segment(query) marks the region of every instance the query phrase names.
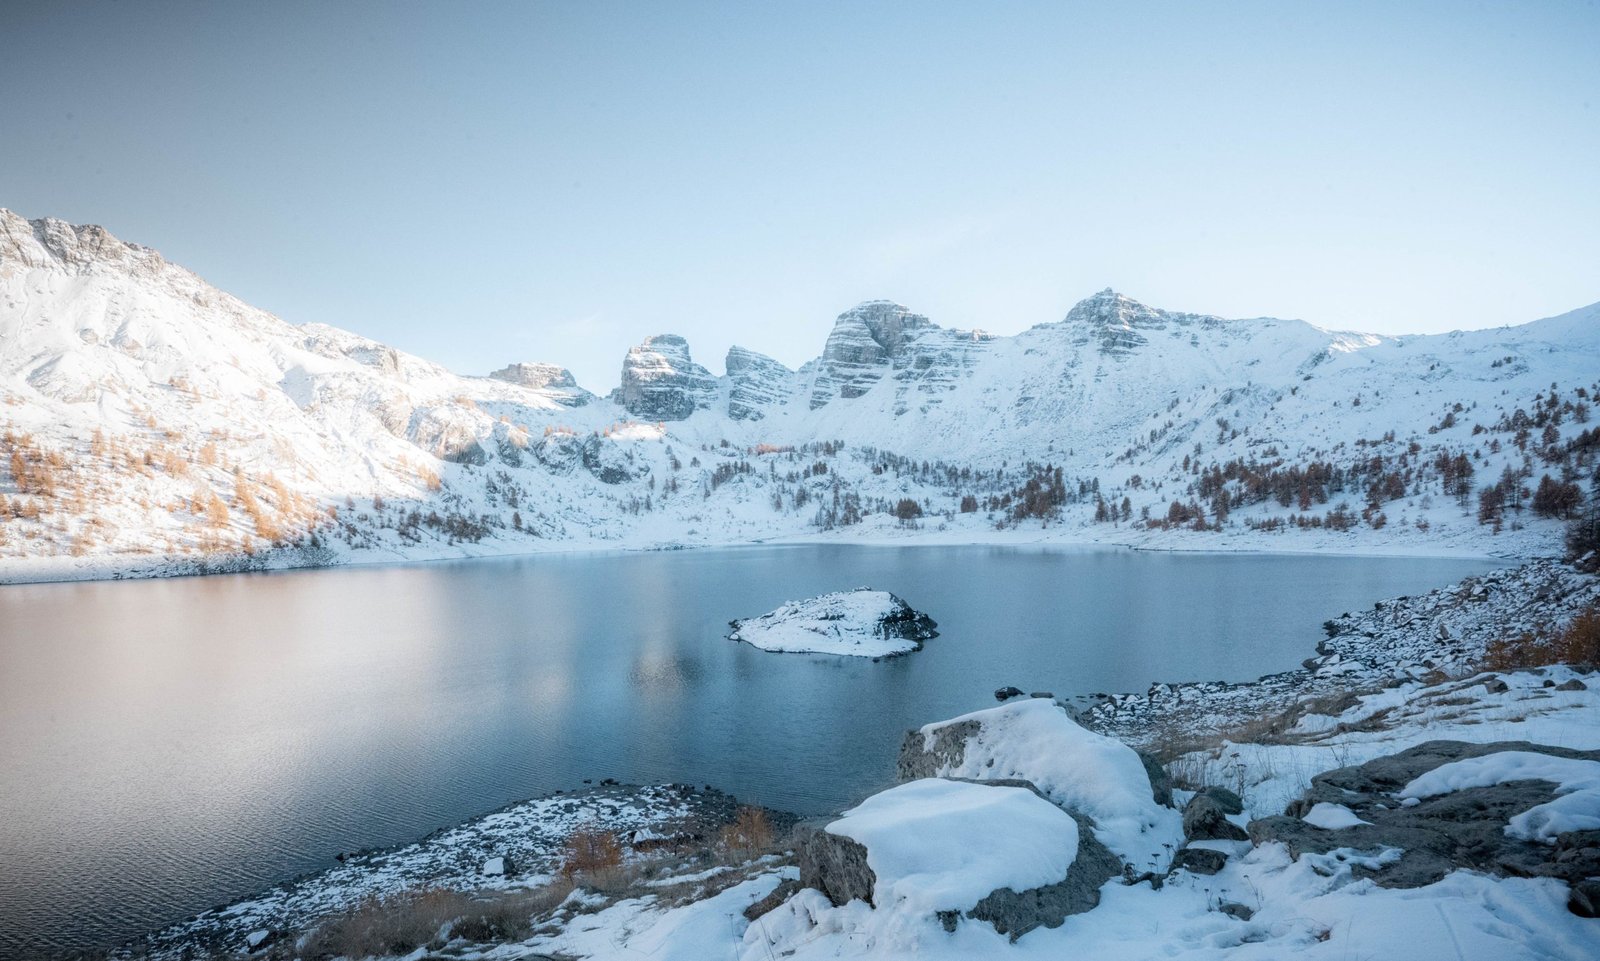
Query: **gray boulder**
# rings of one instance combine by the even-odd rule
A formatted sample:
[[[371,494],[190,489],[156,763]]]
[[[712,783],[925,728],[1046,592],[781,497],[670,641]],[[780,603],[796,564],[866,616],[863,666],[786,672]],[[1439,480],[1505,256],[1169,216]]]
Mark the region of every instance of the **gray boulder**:
[[[1058,927],[1068,916],[1090,910],[1099,903],[1101,887],[1124,871],[1121,861],[1094,836],[1092,823],[1080,816],[1072,815],[1078,826],[1078,847],[1073,864],[1062,881],[1023,891],[1000,888],[981,899],[971,910],[939,912],[940,920],[952,931],[961,917],[992,924],[997,931],[1014,939],[1038,927]],[[867,849],[858,842],[826,831],[827,820],[797,824],[796,839],[801,885],[819,890],[836,906],[858,899],[872,905],[876,879],[868,863]],[[1023,780],[969,781],[987,787],[1025,788],[1044,798],[1035,786]],[[972,838],[974,844],[982,844],[982,838]]]
[[[1202,792],[1194,796],[1185,807],[1183,813],[1183,829],[1185,837],[1191,840],[1247,840],[1251,837],[1245,830],[1227,820],[1227,812],[1223,804],[1208,793]]]
[[[1573,914],[1586,918],[1600,918],[1600,878],[1589,878],[1572,883],[1568,904],[1568,908]]]
[[[1153,800],[1158,804],[1167,807],[1173,807],[1173,802],[1171,788],[1171,778],[1164,765],[1152,755],[1144,752],[1136,752],[1151,782]]]
[[[1176,852],[1173,859],[1171,871],[1183,869],[1198,875],[1213,875],[1222,870],[1227,861],[1227,855],[1222,852],[1204,848],[1185,847]]]
[[[1217,786],[1203,788],[1199,793],[1208,797],[1218,805],[1226,813],[1230,815],[1242,814],[1244,810],[1242,800],[1236,793],[1226,788]]]
[[[853,900],[872,903],[876,877],[868,865],[866,848],[854,840],[827,832],[826,827],[833,819],[802,822],[796,825],[794,834],[801,885],[819,890],[835,905],[843,905]]]

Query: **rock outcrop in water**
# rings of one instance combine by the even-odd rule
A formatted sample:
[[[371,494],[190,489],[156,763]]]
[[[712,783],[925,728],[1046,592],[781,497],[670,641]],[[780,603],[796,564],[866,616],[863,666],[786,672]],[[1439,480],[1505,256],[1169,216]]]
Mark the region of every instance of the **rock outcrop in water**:
[[[937,636],[935,620],[911,608],[905,601],[889,592],[860,588],[852,591],[830,593],[800,601],[791,601],[760,617],[730,621],[730,637],[768,651],[781,652],[835,654],[874,657],[899,655],[920,649],[923,641]]]

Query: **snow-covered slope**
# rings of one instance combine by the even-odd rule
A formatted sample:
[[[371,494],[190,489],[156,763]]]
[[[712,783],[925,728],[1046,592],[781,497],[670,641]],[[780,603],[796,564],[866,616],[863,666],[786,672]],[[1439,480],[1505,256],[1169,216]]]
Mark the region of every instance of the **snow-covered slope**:
[[[682,337],[661,334],[628,351],[617,391],[589,393],[555,364],[513,363],[487,377],[467,376],[330,326],[295,326],[236,300],[149,249],[119,241],[104,229],[0,214],[0,580],[239,565],[526,550],[556,545],[722,543],[783,536],[1051,537],[1171,546],[1555,552],[1558,523],[1523,510],[1543,475],[1586,488],[1596,449],[1587,423],[1600,360],[1600,306],[1501,330],[1396,338],[1327,331],[1299,321],[1236,320],[1156,310],[1107,290],[1076,305],[1063,320],[1008,337],[945,329],[897,304],[870,301],[839,316],[817,359],[795,371],[744,347],[730,351],[722,377],[694,362]],[[1478,521],[1477,490],[1506,478],[1504,504]]]

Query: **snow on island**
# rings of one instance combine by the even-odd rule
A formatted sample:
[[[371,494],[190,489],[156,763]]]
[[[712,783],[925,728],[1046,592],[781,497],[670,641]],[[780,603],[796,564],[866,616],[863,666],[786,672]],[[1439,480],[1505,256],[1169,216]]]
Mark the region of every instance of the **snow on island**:
[[[731,621],[729,637],[768,651],[814,653],[875,657],[899,655],[921,649],[922,641],[937,636],[936,622],[892,593],[863,587],[850,591],[829,593],[799,601],[791,601],[759,617]]]

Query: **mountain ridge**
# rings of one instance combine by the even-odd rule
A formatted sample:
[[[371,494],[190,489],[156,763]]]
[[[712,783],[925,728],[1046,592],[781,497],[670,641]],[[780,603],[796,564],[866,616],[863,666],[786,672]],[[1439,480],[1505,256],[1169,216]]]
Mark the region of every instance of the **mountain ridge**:
[[[867,301],[838,315],[817,358],[794,370],[747,347],[730,348],[721,376],[698,364],[681,335],[659,334],[628,350],[617,389],[592,394],[557,364],[521,362],[471,377],[333,326],[291,324],[212,287],[192,272],[103,229],[0,212],[0,424],[6,439],[0,474],[0,580],[41,565],[102,570],[148,558],[244,558],[243,563],[306,563],[584,544],[732,543],[780,536],[913,536],[913,524],[988,537],[995,529],[1150,546],[1207,543],[1551,552],[1555,527],[1521,514],[1480,526],[1427,457],[1469,455],[1480,483],[1512,469],[1527,486],[1548,470],[1562,483],[1583,479],[1593,463],[1584,434],[1600,348],[1600,303],[1512,328],[1393,337],[1324,329],[1300,320],[1236,320],[1153,308],[1108,288],[1081,300],[1060,320],[1007,336],[943,327],[893,301]],[[1367,505],[1361,524],[1330,534],[1303,507],[1261,501],[1259,472],[1328,464],[1340,477],[1317,488],[1315,507],[1331,514],[1340,497]],[[1046,465],[1053,470],[1049,510],[1017,515],[1019,492]],[[1372,474],[1396,476],[1389,501],[1368,499]],[[1531,447],[1516,413],[1543,433]],[[1216,500],[1213,467],[1231,507]]]

